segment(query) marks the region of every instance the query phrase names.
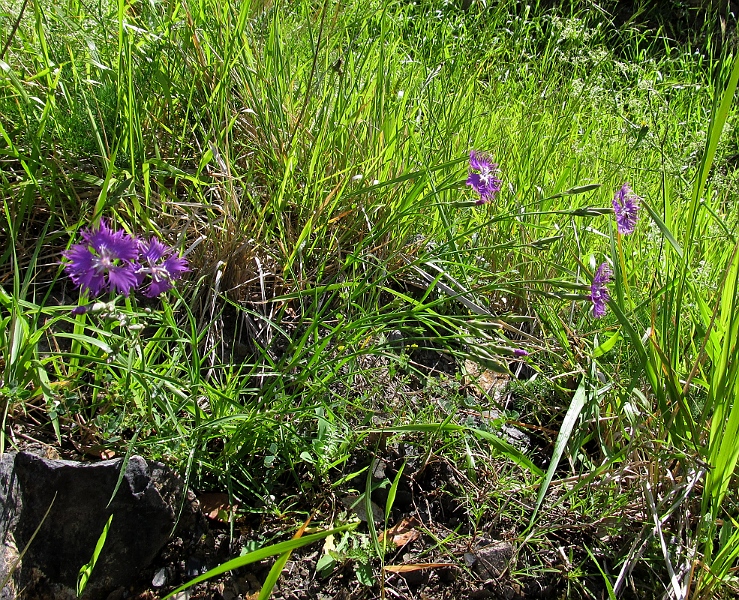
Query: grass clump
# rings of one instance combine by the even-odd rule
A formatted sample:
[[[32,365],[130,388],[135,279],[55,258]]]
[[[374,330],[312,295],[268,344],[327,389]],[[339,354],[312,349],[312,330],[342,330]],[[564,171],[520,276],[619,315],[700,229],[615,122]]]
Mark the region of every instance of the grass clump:
[[[351,518],[340,498],[353,493],[371,514],[373,501],[385,502],[385,527],[414,511],[433,557],[458,564],[470,582],[486,578],[465,564],[463,546],[496,536],[516,547],[507,575],[523,594],[538,586],[569,596],[729,593],[737,550],[734,506],[736,358],[736,128],[732,103],[739,64],[711,20],[693,38],[670,39],[668,26],[610,4],[475,3],[466,10],[450,2],[304,2],[55,4],[30,0],[1,5],[4,32],[0,92],[2,172],[0,392],[4,401],[3,446],[19,446],[18,427],[63,448],[96,454],[137,452],[171,463],[195,488],[226,490],[233,504],[298,525],[314,510],[327,522]],[[62,253],[103,218],[134,237],[157,238],[188,260],[190,271],[172,290],[153,298],[112,295],[83,299],[64,273]],[[355,560],[360,582],[380,591],[395,578],[371,520],[338,539],[331,568]],[[640,201],[633,232],[620,231],[613,213],[612,197],[627,181]],[[612,273],[597,315],[593,318],[593,278],[604,263]],[[466,178],[494,173],[501,185],[481,201]],[[310,535],[303,530],[271,555],[296,552]],[[237,563],[242,566],[271,554],[264,548]],[[71,308],[98,300],[97,308],[73,315]],[[405,496],[432,498],[423,511]],[[645,589],[631,572],[651,577]]]

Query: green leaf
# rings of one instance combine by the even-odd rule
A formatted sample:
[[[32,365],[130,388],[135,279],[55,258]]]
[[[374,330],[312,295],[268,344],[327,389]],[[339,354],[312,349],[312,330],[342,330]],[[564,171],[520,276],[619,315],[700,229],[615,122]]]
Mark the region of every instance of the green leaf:
[[[104,546],[114,515],[111,514],[100,535],[90,561],[81,567],[78,575],[77,586],[77,598],[81,597]]]
[[[333,547],[333,536],[326,536],[326,541],[323,553],[316,563],[316,573],[321,577],[326,577],[331,574],[338,564],[338,560],[328,548]]]
[[[99,348],[101,350],[106,354],[110,355],[114,354],[113,348],[101,340],[84,335],[73,333],[59,332],[54,335],[61,338],[68,338],[82,343],[86,343]]]
[[[385,509],[385,516],[386,524],[392,509],[395,499],[404,468],[406,464],[404,460],[393,481],[389,491]]]
[[[593,352],[593,357],[596,358],[600,357],[612,350],[616,344],[621,339],[621,335],[620,331],[616,331],[604,342],[595,348]]]
[[[587,400],[586,387],[586,379],[583,377],[574,395],[567,413],[564,419],[558,436],[555,445],[552,458],[544,480],[540,487],[535,507],[530,520],[529,527],[532,526],[546,494],[560,460],[566,448],[575,425],[584,406]]]
[[[599,183],[595,183],[591,184],[586,184],[579,186],[575,186],[563,192],[548,197],[544,200],[550,200],[560,198],[566,196],[576,195],[586,193],[594,190],[599,188],[603,185]]]
[[[358,581],[362,584],[368,587],[372,587],[375,583],[375,579],[370,562],[358,562],[355,567],[355,573]]]
[[[228,561],[195,578],[171,592],[161,600],[167,600],[192,586],[216,576],[252,563],[260,561],[270,557],[285,553],[321,540],[330,535],[356,528],[359,523],[351,523],[343,526],[279,543],[254,551]]]

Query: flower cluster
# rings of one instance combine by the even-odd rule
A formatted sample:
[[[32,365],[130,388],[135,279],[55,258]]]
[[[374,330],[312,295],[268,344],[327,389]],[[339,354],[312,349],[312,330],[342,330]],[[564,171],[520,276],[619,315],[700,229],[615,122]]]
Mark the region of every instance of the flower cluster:
[[[631,234],[634,230],[638,220],[639,201],[642,200],[633,192],[628,183],[624,183],[614,196],[613,201],[613,207],[616,219],[618,234],[625,235]]]
[[[153,237],[148,242],[140,241],[142,264],[138,265],[136,273],[138,288],[146,282],[147,276],[151,280],[143,294],[148,297],[155,297],[168,290],[172,287],[172,281],[180,278],[184,272],[188,272],[187,260],[174,254],[174,250]]]
[[[610,298],[610,296],[606,286],[610,281],[613,273],[607,263],[602,263],[597,269],[591,285],[591,292],[589,298],[593,304],[592,312],[595,318],[600,318],[604,316],[606,312],[606,306]]]
[[[624,183],[620,189],[615,193],[613,200],[613,207],[618,233],[622,235],[628,235],[634,232],[639,217],[638,213],[641,199],[633,191],[628,183]],[[598,268],[591,284],[591,293],[589,297],[593,305],[592,311],[594,317],[599,318],[604,317],[606,310],[606,306],[610,298],[607,287],[613,274],[607,263],[603,263]]]
[[[485,204],[494,200],[496,195],[502,188],[502,181],[497,176],[499,171],[498,164],[493,162],[488,155],[471,150],[469,162],[470,166],[470,172],[466,182],[469,185],[479,194],[480,198],[476,203],[479,205]]]
[[[488,154],[472,150],[469,159],[469,174],[466,182],[481,198],[475,203],[479,205],[494,201],[496,195],[502,188],[502,180],[498,177],[499,171],[499,165],[493,162]],[[628,183],[624,183],[614,196],[612,204],[617,226],[617,230],[620,235],[628,235],[634,232],[638,221],[641,198],[635,194]],[[595,318],[604,317],[610,297],[607,286],[614,274],[607,263],[602,263],[597,269],[591,285],[591,292],[588,297],[592,303],[592,313]]]
[[[80,233],[84,243],[74,244],[63,255],[68,262],[63,266],[74,284],[88,291],[94,297],[107,290],[128,296],[132,289],[141,289],[146,297],[154,297],[170,289],[175,281],[188,271],[187,260],[176,255],[173,249],[153,238],[147,242],[121,231],[116,231],[107,226],[106,221],[102,220],[97,228],[84,230]]]

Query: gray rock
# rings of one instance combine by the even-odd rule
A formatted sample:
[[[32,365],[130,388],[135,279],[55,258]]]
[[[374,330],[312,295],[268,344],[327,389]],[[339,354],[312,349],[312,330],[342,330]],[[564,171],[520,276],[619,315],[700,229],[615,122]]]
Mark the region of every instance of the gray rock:
[[[501,575],[507,568],[513,556],[513,546],[507,542],[496,542],[490,545],[480,548],[475,552],[475,556],[476,560],[473,564],[473,571],[480,577],[484,579],[494,579]]]
[[[116,589],[137,582],[168,539],[174,526],[184,487],[182,481],[159,463],[147,463],[142,457],[132,456],[117,491],[111,502],[123,461],[119,459],[90,464],[59,460],[50,460],[21,451],[14,455],[6,454],[0,457],[0,533],[3,542],[0,548],[0,582],[11,574],[9,581],[0,594],[0,600],[12,600],[19,597],[15,590],[23,589],[23,597],[74,598],[79,569],[90,560],[99,537],[110,515],[114,515],[106,541],[86,588],[84,598],[105,598]]]
[[[404,341],[404,337],[403,333],[399,330],[392,330],[387,335],[387,341],[388,345],[397,350],[401,350],[405,345]]]
[[[167,580],[166,569],[163,567],[158,570],[155,574],[152,580],[152,586],[156,588],[162,587],[167,584]]]

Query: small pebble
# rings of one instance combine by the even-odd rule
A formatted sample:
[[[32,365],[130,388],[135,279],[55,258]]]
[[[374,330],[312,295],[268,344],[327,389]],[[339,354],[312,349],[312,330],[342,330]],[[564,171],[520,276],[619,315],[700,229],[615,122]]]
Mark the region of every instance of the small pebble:
[[[167,581],[166,571],[165,568],[160,568],[155,574],[152,581],[152,586],[156,588],[162,587],[166,585]]]
[[[187,577],[196,577],[200,575],[206,571],[202,562],[197,558],[192,556],[187,559],[186,566],[186,573]]]

